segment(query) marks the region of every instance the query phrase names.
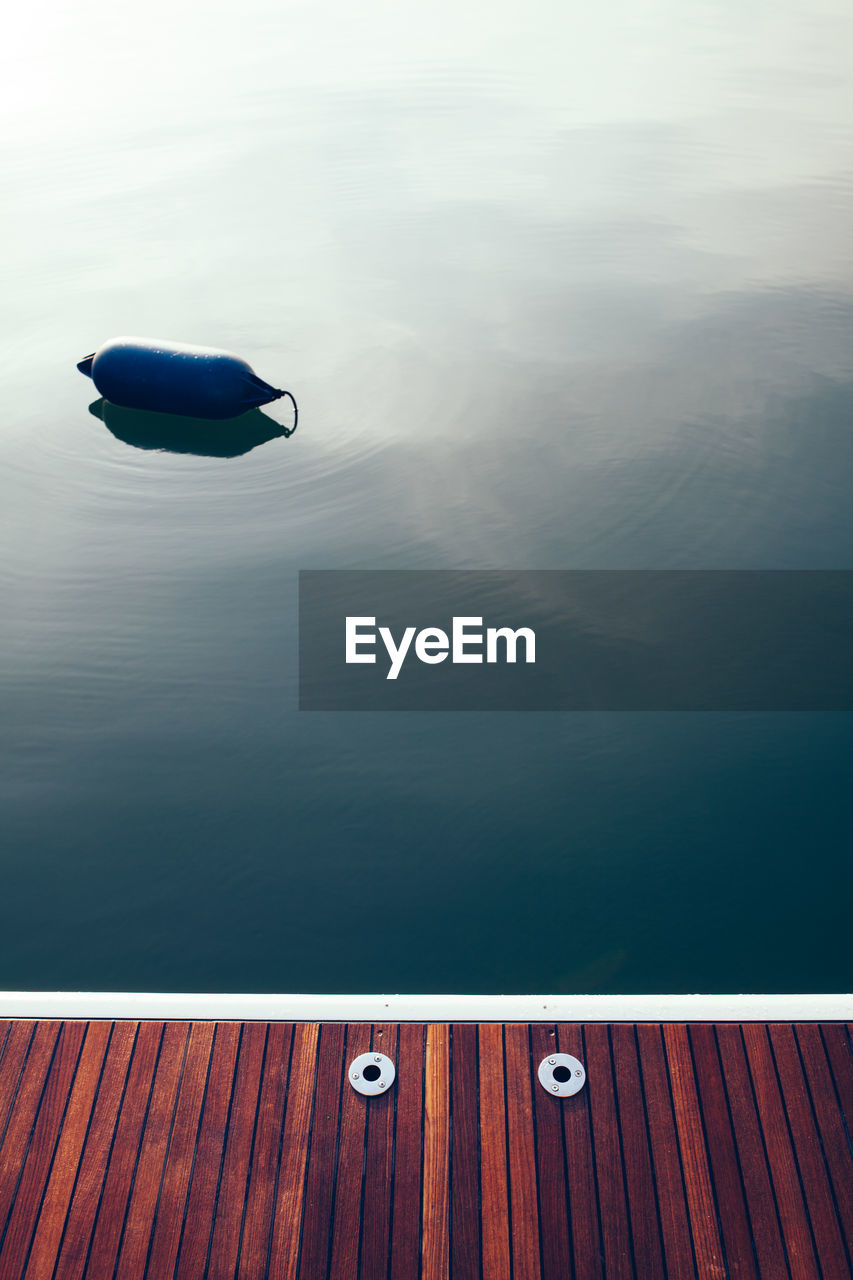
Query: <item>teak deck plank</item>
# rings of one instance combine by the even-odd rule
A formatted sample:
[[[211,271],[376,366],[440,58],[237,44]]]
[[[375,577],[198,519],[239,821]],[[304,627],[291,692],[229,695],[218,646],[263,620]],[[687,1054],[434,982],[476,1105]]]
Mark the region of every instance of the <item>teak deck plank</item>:
[[[832,1186],[834,1201],[839,1217],[848,1255],[848,1265],[853,1275],[853,1197],[850,1193],[850,1139],[844,1123],[844,1117],[836,1103],[834,1087],[819,1028],[811,1023],[796,1028],[796,1036],[804,1067],[823,1152]]]
[[[386,1276],[389,1261],[391,1206],[396,1090],[392,1088],[386,1095],[372,1099],[366,1113],[366,1132],[359,1264],[362,1276]],[[385,1054],[397,1063],[397,1026],[382,1024],[373,1027],[370,1048],[375,1052]]]
[[[843,1275],[849,1264],[839,1225],[817,1127],[792,1026],[771,1025],[768,1029],[790,1133],[801,1180],[817,1256],[825,1273]]]
[[[503,1040],[503,1026],[488,1023],[478,1028],[480,1081],[479,1092],[479,1112],[481,1159],[481,1227],[483,1276],[493,1280],[511,1280],[506,1120],[505,1079]]]
[[[298,1274],[301,1280],[310,1280],[327,1274],[338,1150],[340,1116],[345,1067],[345,1028],[338,1024],[323,1024],[320,1029],[315,1099],[305,1191],[303,1225]]]
[[[710,1168],[718,1209],[720,1225],[731,1280],[757,1280],[757,1269],[741,1173],[713,1026],[701,1024],[689,1028],[688,1037],[693,1057],[703,1124],[708,1149]]]
[[[811,1280],[820,1274],[814,1248],[808,1213],[804,1199],[783,1103],[776,1076],[767,1027],[760,1024],[750,1024],[743,1028],[744,1041],[760,1120],[764,1136],[782,1229],[792,1274],[805,1280]]]
[[[210,1280],[233,1280],[236,1272],[251,1156],[263,1066],[269,1029],[265,1023],[243,1024],[231,1105],[231,1109],[218,1193],[214,1206],[215,1213],[209,1250],[208,1273]],[[180,1259],[177,1275],[180,1280],[186,1280],[194,1274]]]
[[[640,1077],[635,1028],[627,1023],[611,1027],[611,1043],[631,1224],[633,1247],[637,1273],[641,1275],[663,1275],[664,1267],[659,1211],[651,1162],[650,1142],[647,1125],[643,1090]]]
[[[396,1080],[394,1087],[396,1098],[396,1118],[393,1187],[391,1210],[391,1243],[389,1280],[418,1280],[420,1268],[421,1201],[421,1179],[423,1132],[423,1085],[425,1038],[425,1027],[415,1024],[400,1025]]]
[[[32,1037],[28,1042],[26,1056],[12,1081],[11,1073],[6,1091],[8,1115],[0,1149],[0,1246],[4,1245],[10,1217],[16,1197],[45,1084],[60,1034],[61,1023],[45,1022],[35,1027]]]
[[[741,1029],[738,1025],[721,1025],[715,1029],[719,1048],[734,1140],[737,1149],[758,1268],[761,1275],[788,1275],[787,1258],[762,1134],[750,1078]]]
[[[116,1268],[116,1280],[129,1280],[145,1271],[181,1079],[189,1042],[191,1027],[185,1023],[167,1023],[165,1030],[142,1137]]]
[[[571,1235],[575,1276],[580,1280],[595,1280],[604,1274],[604,1258],[592,1131],[590,1093],[587,1087],[561,1105],[564,1138]],[[571,1054],[587,1065],[582,1026],[562,1023],[557,1029],[556,1041],[558,1051]]]
[[[424,1066],[424,1145],[422,1193],[421,1280],[448,1280],[450,1263],[450,1117],[449,1110],[450,1028],[446,1025],[431,1025],[427,1027]]]
[[[828,1024],[820,1028],[841,1108],[850,1123],[850,1118],[853,1114],[853,1048],[851,1042],[849,1028],[841,1024]]]
[[[166,1028],[162,1022],[140,1023],[111,1150],[106,1159],[105,1178],[86,1255],[80,1257],[81,1270],[73,1269],[75,1275],[112,1276],[117,1255],[146,1115],[156,1068],[164,1041]],[[77,1215],[77,1231],[83,1236],[88,1226],[84,1214]],[[72,1219],[78,1206],[76,1192],[71,1211]]]
[[[173,1275],[184,1223],[189,1190],[189,1181],[198,1142],[201,1112],[204,1102],[216,1025],[209,1023],[194,1023],[191,1028],[158,1202],[170,1206],[170,1213],[157,1213],[146,1268],[153,1275]]]
[[[289,1092],[284,1126],[281,1135],[281,1154],[270,1249],[270,1273],[288,1280],[295,1276],[299,1259],[299,1242],[303,1218],[307,1163],[316,1086],[319,1028],[315,1025],[296,1026],[293,1032],[289,1079]]]
[[[679,1143],[697,1272],[700,1277],[725,1277],[727,1273],[718,1223],[717,1210],[709,1165],[709,1153],[706,1145],[686,1025],[665,1025],[663,1031],[676,1126]]]
[[[591,1025],[586,1028],[584,1036],[587,1078],[591,1112],[591,1126],[606,1274],[615,1278],[633,1278],[635,1273],[631,1240],[631,1222],[628,1205],[620,1131],[617,1115],[608,1027],[604,1025]]]
[[[505,1048],[508,1150],[512,1231],[511,1244],[514,1280],[540,1280],[541,1274],[536,1162],[533,1121],[533,1087],[535,1073],[531,1058],[528,1027],[524,1025],[508,1025],[505,1029]]]
[[[91,1023],[87,1030],[47,1186],[41,1206],[25,1273],[27,1277],[37,1277],[53,1272],[85,1139],[93,1109],[113,1029],[111,1023]]]
[[[189,1188],[183,1230],[174,1270],[175,1278],[203,1275],[208,1254],[227,1130],[241,1028],[239,1024],[225,1023],[217,1026],[210,1060],[209,1073],[191,1173],[186,1175]],[[162,1274],[170,1274],[163,1263]]]
[[[3,1058],[0,1062],[0,1159],[2,1159],[3,1145],[11,1113],[37,1024],[33,1022],[21,1022],[12,1024],[4,1048]],[[0,1232],[4,1225],[2,1217],[0,1217]],[[49,1036],[49,1024],[40,1024],[46,1027]]]
[[[275,1024],[270,1027],[255,1125],[250,1174],[246,1194],[245,1212],[238,1268],[238,1280],[253,1280],[266,1272],[276,1195],[276,1185],[281,1149],[282,1125],[287,1091],[293,1028],[283,1024]]]
[[[569,1200],[567,1192],[565,1146],[562,1123],[563,1107],[547,1096],[542,1088],[534,1088],[531,1081],[536,1157],[536,1180],[538,1197],[541,1268],[544,1276],[572,1276]],[[553,1026],[539,1024],[530,1026],[531,1070],[537,1070],[539,1062],[556,1051],[556,1032]],[[573,1106],[578,1098],[566,1100]]]
[[[667,1274],[674,1277],[695,1275],[695,1265],[676,1129],[660,1025],[654,1024],[639,1024],[636,1029],[642,1090],[647,1113],[653,1172],[656,1189],[665,1262]]]
[[[330,1280],[339,1280],[357,1274],[359,1251],[359,1227],[363,1178],[368,1099],[345,1085],[342,1092],[339,1144],[334,1180],[335,1194],[331,1228],[331,1257],[328,1276]],[[371,1026],[358,1024],[348,1029],[345,1050],[344,1072],[352,1060],[370,1049]]]
[[[146,1024],[142,1027],[136,1023],[125,1022],[114,1025],[107,1052],[90,1125],[86,1135],[76,1181],[64,1227],[54,1280],[79,1280],[83,1276],[89,1245],[97,1216],[99,1204],[132,1056],[138,1039],[159,1039],[159,1027],[155,1024]]]
[[[27,1258],[31,1241],[39,1217],[42,1196],[46,1185],[88,1026],[78,1022],[69,1022],[62,1026],[46,1077],[19,1181],[15,1191],[0,1253],[0,1276]],[[7,1143],[12,1132],[11,1123],[7,1135]],[[37,1078],[43,1078],[40,1066]]]
[[[479,1218],[480,1190],[477,1061],[477,1027],[471,1024],[453,1025],[451,1044],[451,1143],[452,1157],[451,1180],[451,1274],[476,1278],[480,1276],[480,1222]]]
[[[391,1195],[391,1176],[393,1168],[395,1092],[393,1086],[386,1094],[366,1100],[365,1133],[358,1230],[357,1269],[351,1274],[373,1275],[385,1277],[388,1269]],[[388,1055],[395,1063],[397,1059],[396,1045],[397,1026],[389,1024],[380,1024],[370,1028],[370,1050]]]
[[[842,1024],[654,1024],[522,1025],[46,1022],[0,1021],[0,1280],[445,1280],[565,1280],[741,1277],[840,1280],[853,1274],[853,1065],[848,1028]],[[572,1098],[558,1099],[538,1085],[538,1064],[554,1050],[575,1054],[586,1065],[587,1085]],[[366,1050],[387,1053],[396,1063],[397,1079],[388,1093],[366,1098],[349,1087],[348,1062]]]

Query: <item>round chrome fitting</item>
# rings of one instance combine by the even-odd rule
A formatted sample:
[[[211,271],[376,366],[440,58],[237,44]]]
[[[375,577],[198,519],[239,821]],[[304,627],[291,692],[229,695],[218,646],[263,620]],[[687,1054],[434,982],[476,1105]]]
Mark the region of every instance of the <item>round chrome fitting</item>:
[[[396,1073],[394,1063],[385,1054],[368,1052],[360,1055],[351,1062],[348,1069],[348,1078],[351,1085],[359,1094],[373,1096],[388,1092],[394,1081]]]
[[[538,1070],[538,1076],[541,1086],[551,1095],[557,1097],[567,1097],[576,1094],[584,1085],[586,1078],[584,1067],[578,1059],[566,1053],[553,1053],[541,1061]]]

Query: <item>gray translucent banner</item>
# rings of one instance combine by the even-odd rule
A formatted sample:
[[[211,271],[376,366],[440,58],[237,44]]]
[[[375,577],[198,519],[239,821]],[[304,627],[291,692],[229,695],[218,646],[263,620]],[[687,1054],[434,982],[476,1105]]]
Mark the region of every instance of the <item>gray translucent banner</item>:
[[[509,711],[853,711],[853,571],[302,571],[299,576],[300,709],[322,711],[504,710]]]

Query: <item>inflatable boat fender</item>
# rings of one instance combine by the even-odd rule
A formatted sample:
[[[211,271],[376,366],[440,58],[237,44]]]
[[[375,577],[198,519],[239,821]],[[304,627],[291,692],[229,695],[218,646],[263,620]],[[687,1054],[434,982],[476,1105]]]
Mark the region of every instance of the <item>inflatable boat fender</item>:
[[[290,392],[275,388],[256,375],[246,360],[224,350],[180,343],[133,337],[116,337],[78,363],[77,368],[92,379],[99,393],[108,401],[121,407],[207,419],[228,419],[286,396],[293,400]]]

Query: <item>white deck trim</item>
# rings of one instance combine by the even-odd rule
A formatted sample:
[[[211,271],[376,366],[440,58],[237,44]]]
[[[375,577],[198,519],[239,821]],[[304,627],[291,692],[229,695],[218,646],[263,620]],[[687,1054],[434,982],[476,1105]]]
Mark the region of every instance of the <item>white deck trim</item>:
[[[461,995],[420,995],[204,994],[115,992],[0,992],[0,1018],[51,1019],[139,1019],[333,1022],[650,1022],[837,1021],[853,1020],[853,995],[824,994],[658,995],[545,995],[541,996]]]

